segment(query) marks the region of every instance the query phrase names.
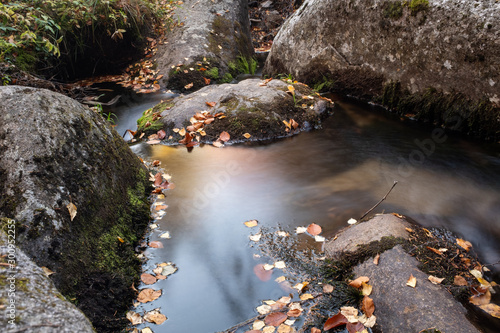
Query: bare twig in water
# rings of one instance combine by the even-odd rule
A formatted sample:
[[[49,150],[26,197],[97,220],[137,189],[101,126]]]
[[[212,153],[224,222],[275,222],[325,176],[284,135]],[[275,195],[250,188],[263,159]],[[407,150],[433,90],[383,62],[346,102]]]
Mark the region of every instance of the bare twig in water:
[[[396,185],[398,182],[399,181],[394,181],[394,184],[392,186],[383,198],[376,204],[366,212],[365,212],[363,216],[361,216],[359,220],[361,220],[365,217],[381,203],[385,200],[392,190]]]

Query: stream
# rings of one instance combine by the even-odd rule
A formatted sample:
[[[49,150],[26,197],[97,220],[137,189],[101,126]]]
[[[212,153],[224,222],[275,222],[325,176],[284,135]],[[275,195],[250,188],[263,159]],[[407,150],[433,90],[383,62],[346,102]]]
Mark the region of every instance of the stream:
[[[322,129],[304,133],[268,144],[248,143],[216,148],[206,144],[189,151],[183,146],[150,145],[140,143],[130,146],[137,155],[148,161],[158,160],[177,186],[168,192],[165,201],[168,207],[164,216],[154,222],[160,226],[149,234],[149,240],[160,240],[165,248],[148,248],[144,254],[149,258],[144,268],[149,273],[159,262],[172,262],[179,268],[176,273],[156,283],[152,288],[164,290],[162,296],[156,301],[140,305],[135,311],[148,311],[158,307],[169,319],[161,325],[138,325],[138,329],[151,326],[154,332],[201,333],[221,331],[256,315],[256,308],[265,299],[275,299],[288,294],[274,281],[283,271],[275,270],[271,279],[264,283],[252,272],[255,264],[267,262],[265,258],[256,258],[257,249],[253,248],[248,236],[257,232],[259,226],[287,230],[293,236],[296,227],[315,223],[323,227],[322,236],[329,237],[347,225],[347,220],[361,216],[384,196],[396,180],[397,185],[385,201],[371,213],[395,212],[408,216],[426,227],[444,227],[470,241],[483,262],[494,263],[500,260],[500,151],[498,145],[477,144],[443,134],[432,136],[432,129],[422,129],[413,124],[404,124],[372,106],[336,98],[335,114],[325,121]],[[171,95],[157,94],[138,99],[112,109],[118,117],[116,130],[121,134],[127,129],[135,130],[134,123],[144,110]],[[322,244],[303,237],[302,242],[320,253]],[[258,227],[248,228],[242,223],[253,218],[259,221]],[[170,231],[171,239],[160,239],[159,234]]]

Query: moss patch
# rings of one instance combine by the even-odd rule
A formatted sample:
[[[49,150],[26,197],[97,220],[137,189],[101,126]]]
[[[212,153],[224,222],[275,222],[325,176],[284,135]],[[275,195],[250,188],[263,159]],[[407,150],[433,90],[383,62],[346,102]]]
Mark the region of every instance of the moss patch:
[[[408,5],[411,12],[411,15],[417,15],[419,12],[427,10],[429,7],[429,1],[427,0],[411,0]]]
[[[170,101],[166,101],[158,104],[153,107],[143,112],[142,117],[137,120],[137,124],[138,128],[137,130],[139,134],[141,133],[145,133],[148,135],[155,133],[160,130],[164,126],[160,119],[161,119],[161,113],[164,111],[169,109],[174,106],[174,103]]]
[[[399,1],[389,1],[384,3],[382,7],[383,9],[383,15],[384,17],[396,20],[401,18],[403,15],[403,8],[404,10],[403,4]]]

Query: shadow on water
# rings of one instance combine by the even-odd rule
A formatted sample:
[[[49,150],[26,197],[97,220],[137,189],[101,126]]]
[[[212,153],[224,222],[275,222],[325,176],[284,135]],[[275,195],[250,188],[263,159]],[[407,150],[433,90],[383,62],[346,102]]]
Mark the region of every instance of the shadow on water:
[[[253,267],[267,259],[253,257],[258,251],[251,248],[248,235],[257,231],[245,227],[242,222],[256,218],[263,227],[281,227],[292,233],[295,228],[314,222],[322,226],[324,236],[331,236],[345,225],[349,217],[358,218],[384,196],[395,179],[399,182],[388,198],[374,212],[396,212],[409,216],[425,226],[444,227],[471,241],[484,262],[491,263],[500,261],[500,160],[498,146],[482,146],[443,134],[433,138],[430,131],[423,131],[389,119],[369,106],[339,101],[334,115],[323,124],[323,128],[269,144],[240,144],[219,149],[207,145],[188,151],[183,147],[135,145],[131,148],[143,159],[160,161],[176,185],[165,198],[169,207],[165,216],[157,221],[160,231],[170,231],[172,239],[160,239],[157,231],[152,232],[149,240],[163,240],[164,249],[147,249],[148,262],[145,269],[150,271],[156,263],[172,261],[179,267],[179,271],[165,280],[157,282],[153,287],[164,290],[159,300],[140,306],[143,311],[159,307],[169,320],[154,328],[154,332],[212,332],[224,329],[256,315],[255,308],[265,299],[276,299],[286,294],[273,279],[284,273],[276,271],[269,282],[260,281],[253,272]],[[130,119],[137,118],[148,106],[143,104],[128,113]],[[302,240],[317,251],[321,251],[321,244],[308,240]],[[121,123],[117,126],[128,129],[131,125]]]

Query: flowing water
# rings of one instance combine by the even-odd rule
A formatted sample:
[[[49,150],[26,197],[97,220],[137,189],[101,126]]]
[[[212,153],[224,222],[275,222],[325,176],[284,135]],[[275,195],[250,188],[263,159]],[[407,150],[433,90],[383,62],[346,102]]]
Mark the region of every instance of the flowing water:
[[[159,262],[174,262],[180,270],[165,280],[155,283],[154,288],[163,290],[163,294],[157,301],[140,306],[140,312],[159,307],[169,319],[162,325],[150,325],[154,332],[199,333],[220,331],[256,315],[255,307],[266,299],[276,299],[286,294],[273,279],[284,273],[276,270],[269,282],[260,281],[253,272],[253,267],[267,259],[253,257],[256,252],[247,236],[258,231],[244,226],[243,222],[256,218],[261,226],[285,229],[292,234],[295,228],[315,222],[323,227],[323,236],[331,236],[346,224],[348,218],[358,218],[384,196],[395,180],[399,182],[387,199],[372,213],[395,212],[411,217],[426,227],[445,227],[470,241],[485,263],[500,261],[500,152],[498,145],[479,145],[435,131],[419,129],[389,118],[374,107],[338,100],[334,115],[323,124],[323,128],[266,144],[242,144],[217,148],[207,145],[188,151],[185,147],[152,146],[142,143],[131,146],[133,151],[145,160],[160,160],[162,166],[171,176],[176,188],[168,191],[165,201],[169,206],[164,217],[155,221],[160,227],[149,235],[149,240],[162,240],[164,249],[147,249],[146,256],[150,259],[144,268],[149,272]],[[119,116],[118,130],[121,134],[149,105],[142,101],[133,107],[125,107],[114,110]],[[159,233],[169,231],[172,239],[159,239]],[[307,243],[319,252],[322,245],[311,240]],[[166,95],[155,95],[154,100],[170,97]]]

